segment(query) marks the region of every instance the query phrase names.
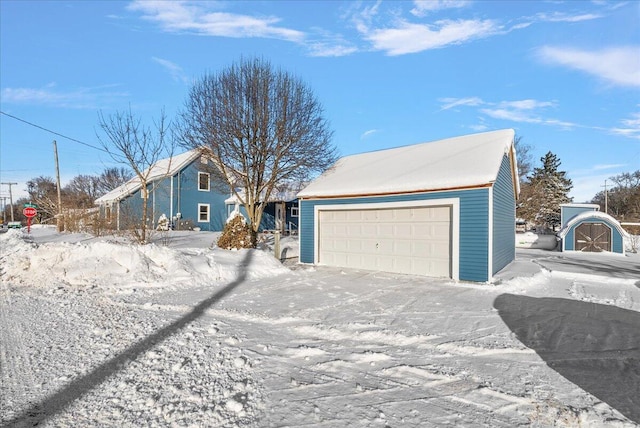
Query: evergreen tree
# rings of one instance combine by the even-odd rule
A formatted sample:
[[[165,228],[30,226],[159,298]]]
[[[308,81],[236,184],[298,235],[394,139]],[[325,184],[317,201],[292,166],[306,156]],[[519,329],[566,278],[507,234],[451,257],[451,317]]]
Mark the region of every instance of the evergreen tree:
[[[572,201],[568,194],[573,186],[571,180],[566,177],[566,172],[557,170],[561,163],[557,156],[549,151],[545,156],[541,157],[542,167],[534,168],[527,184],[523,189],[518,215],[526,220],[548,229],[555,230],[560,224],[560,205]]]

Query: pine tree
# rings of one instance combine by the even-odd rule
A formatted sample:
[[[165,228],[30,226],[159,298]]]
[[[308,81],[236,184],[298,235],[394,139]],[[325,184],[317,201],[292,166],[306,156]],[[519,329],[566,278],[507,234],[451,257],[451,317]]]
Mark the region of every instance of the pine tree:
[[[573,201],[568,195],[573,186],[571,180],[566,177],[566,172],[557,170],[561,163],[557,156],[550,151],[541,158],[542,166],[533,170],[526,188],[521,196],[519,211],[519,216],[537,225],[554,231],[560,224],[560,205]]]

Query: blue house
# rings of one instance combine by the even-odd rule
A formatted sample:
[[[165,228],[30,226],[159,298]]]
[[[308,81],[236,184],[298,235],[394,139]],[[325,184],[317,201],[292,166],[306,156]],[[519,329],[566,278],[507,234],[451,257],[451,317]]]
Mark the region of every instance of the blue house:
[[[195,149],[184,153],[159,161],[146,171],[148,196],[148,222],[150,227],[156,227],[160,218],[164,216],[173,221],[176,229],[191,229],[196,228],[209,231],[222,231],[227,217],[225,201],[229,196],[229,192],[223,192],[217,182],[214,173],[215,164],[199,150]],[[124,229],[139,222],[142,211],[142,186],[138,176],[94,201],[100,208],[101,216],[117,230]]]
[[[628,238],[628,234],[617,220],[608,214],[599,211],[599,205],[591,204],[562,204],[561,209],[561,220],[563,226],[557,237],[561,242],[561,251],[599,252],[609,252],[625,254],[624,238]]]
[[[449,278],[468,281],[485,282],[515,259],[515,206],[519,188],[513,130],[500,130],[343,157],[336,164],[298,193],[300,216],[300,262],[343,267]]]
[[[271,195],[263,211],[260,227],[260,231],[279,231],[284,234],[297,234],[298,230],[299,217],[297,191],[283,190],[275,190]],[[246,212],[243,206],[234,194],[224,201],[227,205],[227,215],[230,215],[234,210],[239,212],[247,218]]]

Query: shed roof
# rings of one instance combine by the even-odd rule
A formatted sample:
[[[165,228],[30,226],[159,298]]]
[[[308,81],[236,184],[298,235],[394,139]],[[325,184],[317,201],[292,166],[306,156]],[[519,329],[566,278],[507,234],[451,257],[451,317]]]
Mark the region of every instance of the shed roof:
[[[571,218],[558,234],[558,238],[564,238],[573,227],[578,224],[584,220],[592,218],[596,218],[616,228],[622,237],[628,238],[629,234],[624,230],[619,222],[615,218],[608,214],[603,212],[597,211],[586,211],[576,215]]]
[[[491,184],[496,180],[504,155],[512,152],[515,133],[512,129],[501,130],[456,137],[430,142],[365,153],[348,156],[339,159],[333,167],[326,171],[298,194],[299,197],[329,197],[374,195],[465,188]],[[516,191],[518,191],[517,174],[515,163],[515,151],[513,151],[513,169]]]
[[[172,176],[181,170],[199,157],[202,153],[202,149],[192,149],[184,153],[160,160],[145,171],[145,174],[149,183],[158,179]],[[95,200],[96,205],[120,200],[134,193],[141,188],[141,180],[136,176],[127,182]]]

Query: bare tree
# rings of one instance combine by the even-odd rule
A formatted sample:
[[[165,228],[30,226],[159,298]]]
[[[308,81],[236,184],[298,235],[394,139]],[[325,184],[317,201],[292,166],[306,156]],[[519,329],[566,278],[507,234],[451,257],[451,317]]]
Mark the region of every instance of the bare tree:
[[[531,152],[532,150],[532,146],[522,142],[522,136],[516,135],[514,139],[514,144],[516,151],[517,159],[518,177],[521,183],[527,182],[527,178],[533,167],[533,160]]]
[[[142,212],[139,226],[140,230],[134,228],[135,235],[139,242],[145,243],[147,239],[148,220],[148,199],[150,187],[153,186],[153,177],[162,172],[153,168],[160,159],[173,156],[174,140],[168,136],[169,128],[164,111],[161,112],[160,119],[154,122],[154,129],[141,123],[141,119],[137,118],[130,110],[123,112],[118,112],[107,117],[99,112],[99,124],[105,136],[98,134],[98,138],[103,147],[109,154],[113,160],[130,168],[139,180],[142,203]],[[170,161],[167,166],[167,173],[170,167]]]
[[[78,175],[71,180],[67,185],[63,187],[63,191],[66,196],[66,206],[70,208],[81,208],[92,207],[96,198],[100,196],[97,195],[97,183],[98,177],[90,175]]]
[[[45,221],[54,218],[58,213],[57,190],[57,185],[53,178],[49,177],[42,176],[31,179],[27,183],[27,191],[29,195],[29,198],[27,202],[35,203],[38,207],[38,213],[37,218],[39,222]]]
[[[219,169],[219,176],[245,208],[251,224],[252,245],[256,245],[263,210],[275,188],[288,182],[309,180],[314,174],[321,173],[336,161],[336,149],[330,142],[332,134],[327,121],[323,116],[323,108],[308,86],[287,72],[274,69],[268,61],[260,59],[241,60],[217,74],[207,74],[192,85],[180,121],[182,144],[189,148],[202,148],[211,156]]]
[[[97,198],[116,188],[130,180],[133,176],[129,168],[123,167],[110,167],[112,168],[107,168],[97,177],[96,188],[96,192]]]

